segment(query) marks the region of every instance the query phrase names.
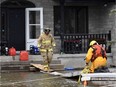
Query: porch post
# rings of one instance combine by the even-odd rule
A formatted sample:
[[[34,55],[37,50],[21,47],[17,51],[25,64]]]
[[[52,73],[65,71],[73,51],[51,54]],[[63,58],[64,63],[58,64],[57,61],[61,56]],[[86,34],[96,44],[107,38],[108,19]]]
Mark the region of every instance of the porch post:
[[[65,0],[60,0],[60,8],[61,20],[61,27],[60,32],[61,30],[60,34],[61,33],[60,35],[61,39],[61,52],[64,52],[64,47],[63,42],[64,44],[63,40],[64,30],[64,6]]]
[[[116,23],[115,19],[116,21],[116,16],[115,14],[114,20],[114,24],[113,27],[114,25],[112,32],[111,36],[112,34],[112,40],[110,41],[113,41],[111,51],[112,51],[113,59],[113,65],[115,65],[116,67]]]

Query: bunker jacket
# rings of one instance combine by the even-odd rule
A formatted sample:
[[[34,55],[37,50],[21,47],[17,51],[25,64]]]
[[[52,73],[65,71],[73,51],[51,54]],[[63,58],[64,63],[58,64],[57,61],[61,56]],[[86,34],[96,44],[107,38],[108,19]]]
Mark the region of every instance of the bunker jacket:
[[[53,47],[56,46],[53,36],[50,34],[47,35],[43,32],[38,39],[38,47],[39,47],[41,52],[53,51]]]

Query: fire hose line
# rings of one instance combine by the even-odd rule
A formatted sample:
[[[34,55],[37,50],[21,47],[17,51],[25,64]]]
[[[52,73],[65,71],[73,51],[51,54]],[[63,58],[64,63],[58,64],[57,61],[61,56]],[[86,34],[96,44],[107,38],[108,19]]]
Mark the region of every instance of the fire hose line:
[[[0,84],[0,86],[3,85],[1,86],[9,85],[20,84],[20,83],[31,82],[43,80],[47,80],[54,79],[61,78],[61,76],[56,76],[58,77],[52,77],[48,78],[38,79],[30,80],[17,82],[7,83]]]

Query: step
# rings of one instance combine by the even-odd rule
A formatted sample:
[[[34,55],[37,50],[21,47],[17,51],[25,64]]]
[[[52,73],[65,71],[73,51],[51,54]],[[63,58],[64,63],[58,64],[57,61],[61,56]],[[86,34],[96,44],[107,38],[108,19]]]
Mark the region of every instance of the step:
[[[41,64],[43,64],[43,60],[39,60],[37,61],[33,60],[23,61],[15,60],[11,60],[13,61],[1,61],[0,65],[1,67],[1,71],[14,71],[12,70],[17,71],[24,71],[22,70],[27,71],[28,71],[30,66],[30,63]],[[55,70],[60,70],[64,69],[64,65],[61,64],[61,60],[57,59],[53,59],[51,63],[51,68]]]
[[[6,65],[23,65],[21,64],[26,65],[30,65],[30,63],[35,63],[42,64],[43,62],[43,60],[38,60],[40,61],[8,61],[2,62],[1,60],[0,64],[1,66]],[[52,60],[51,64],[61,64],[61,60]]]
[[[18,65],[2,65],[1,67],[1,71],[14,71],[12,70],[17,71],[29,71],[30,69],[30,65],[29,64],[25,65],[22,64]],[[52,64],[50,65],[51,69],[56,70],[63,70],[64,69],[64,65],[58,64]]]
[[[29,65],[9,65],[11,66],[5,65],[7,66],[1,66],[1,72],[6,71],[29,71]]]
[[[64,65],[60,64],[52,64],[50,65],[51,69],[56,70],[64,70]]]

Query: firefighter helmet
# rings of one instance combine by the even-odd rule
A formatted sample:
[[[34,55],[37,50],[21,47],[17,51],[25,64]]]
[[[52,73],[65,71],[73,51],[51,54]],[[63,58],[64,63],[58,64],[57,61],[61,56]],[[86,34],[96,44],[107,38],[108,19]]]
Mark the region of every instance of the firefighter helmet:
[[[93,44],[98,43],[94,40],[92,40],[89,45],[90,46],[95,45]]]
[[[46,27],[44,28],[44,32],[50,32],[52,30],[50,28]]]

